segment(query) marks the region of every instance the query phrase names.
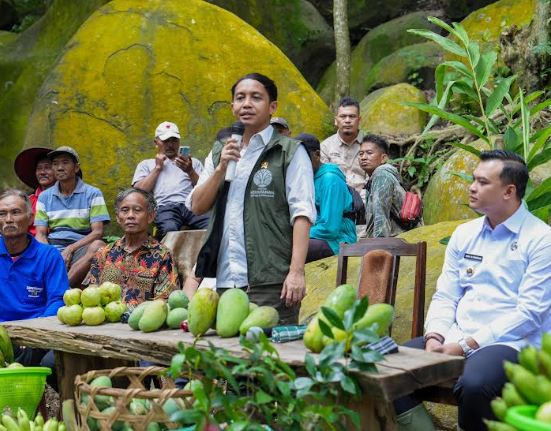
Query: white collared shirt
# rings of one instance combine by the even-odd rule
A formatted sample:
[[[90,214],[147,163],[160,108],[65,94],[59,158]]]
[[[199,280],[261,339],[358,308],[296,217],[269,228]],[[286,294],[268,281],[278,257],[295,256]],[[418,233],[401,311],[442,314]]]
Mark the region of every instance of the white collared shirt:
[[[518,350],[527,344],[539,345],[543,331],[549,330],[551,303],[551,227],[532,215],[523,203],[512,216],[492,229],[485,216],[458,226],[449,240],[444,265],[428,311],[425,328],[427,332],[435,332],[443,335],[446,343],[455,343],[462,338],[471,337],[482,347],[493,344],[505,344]]]
[[[248,278],[243,219],[245,192],[249,177],[258,159],[272,136],[274,130],[271,125],[260,132],[252,136],[248,145],[241,150],[241,157],[236,166],[236,175],[230,186],[227,199],[227,204],[224,219],[223,233],[218,257],[217,280],[217,288],[243,287],[248,285]],[[314,197],[313,170],[310,159],[304,147],[299,145],[287,169],[287,174],[285,180],[287,201],[289,204],[290,222],[292,225],[297,216],[306,216],[314,225],[316,216]],[[215,171],[211,151],[205,161],[205,168],[201,174],[196,187],[202,185]],[[190,208],[193,192],[187,201]]]

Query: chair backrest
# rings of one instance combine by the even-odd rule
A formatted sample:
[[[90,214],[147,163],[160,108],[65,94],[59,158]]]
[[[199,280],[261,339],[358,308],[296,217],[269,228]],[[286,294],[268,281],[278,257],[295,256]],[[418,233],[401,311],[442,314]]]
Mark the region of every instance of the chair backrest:
[[[388,285],[388,289],[385,295],[385,302],[395,305],[396,290],[399,272],[400,256],[412,256],[416,257],[414,291],[412,326],[412,337],[423,336],[425,293],[426,265],[426,242],[409,243],[399,238],[371,238],[367,239],[362,239],[353,244],[340,244],[340,250],[338,258],[337,280],[336,281],[337,285],[346,284],[348,259],[350,257],[362,257],[367,253],[373,250],[384,250],[390,253],[393,257],[392,274],[391,281]]]

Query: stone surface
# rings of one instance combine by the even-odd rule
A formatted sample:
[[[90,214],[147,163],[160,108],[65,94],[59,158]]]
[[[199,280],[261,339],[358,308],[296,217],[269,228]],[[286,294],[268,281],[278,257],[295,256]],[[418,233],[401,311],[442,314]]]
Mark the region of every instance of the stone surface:
[[[365,80],[373,66],[386,57],[403,47],[427,41],[425,39],[407,32],[408,29],[416,28],[429,29],[433,31],[439,30],[427,20],[428,15],[440,15],[440,11],[432,11],[422,11],[409,14],[384,23],[376,27],[367,33],[354,48],[351,55],[351,82],[350,95],[360,100],[368,94]],[[317,88],[318,93],[326,102],[330,103],[334,97],[335,81],[335,62],[325,72]]]
[[[261,0],[208,0],[209,2],[221,7],[235,14],[255,28],[287,55],[311,84],[316,85],[321,77],[322,73],[335,57],[334,37],[332,29],[324,18],[308,0],[287,0],[283,1]]]
[[[140,3],[130,0],[115,0],[95,12],[78,30],[44,83],[36,100],[25,140],[25,147],[71,145],[80,152],[85,179],[102,189],[108,203],[113,201],[117,190],[130,184],[138,161],[155,156],[155,150],[152,144],[154,128],[163,120],[170,120],[179,124],[183,142],[190,146],[195,157],[203,159],[210,150],[216,131],[234,121],[230,111],[231,87],[236,79],[249,72],[257,71],[273,78],[280,90],[278,115],[285,116],[292,126],[300,125],[306,130],[322,136],[322,120],[329,110],[292,64],[277,48],[254,29],[231,13],[203,1],[156,0]]]
[[[467,175],[471,175],[478,163],[478,158],[472,154],[464,150],[458,150],[448,159],[432,177],[423,196],[423,216],[425,224],[434,224],[442,221],[466,219],[476,216],[476,213],[468,207],[468,190],[469,182],[455,175],[458,173]],[[481,150],[489,149],[487,144],[480,140],[472,144],[478,149]]]
[[[426,42],[407,46],[396,51],[380,60],[370,71],[365,79],[365,87],[368,92],[384,87],[403,82],[411,84],[420,89],[426,90],[434,88],[434,73],[436,66],[443,61],[443,52],[437,44],[432,42]]]
[[[421,241],[427,241],[427,259],[425,301],[427,309],[435,289],[437,279],[440,274],[444,258],[445,246],[438,241],[451,235],[455,228],[466,220],[440,223],[421,227],[404,233],[399,236],[409,242],[413,243]],[[299,321],[303,322],[315,315],[327,297],[336,286],[337,262],[337,256],[306,264],[306,278],[307,294],[302,303]],[[414,279],[415,273],[414,258],[401,258],[396,300],[396,316],[393,326],[392,336],[400,343],[410,339],[411,329]],[[348,265],[348,282],[356,286],[359,280],[360,258],[350,258]]]
[[[427,121],[427,114],[415,108],[403,105],[406,102],[426,102],[423,92],[409,84],[402,83],[388,87],[382,88],[373,92],[363,99],[360,105],[361,117],[360,128],[364,131],[377,134],[399,136],[420,133]]]

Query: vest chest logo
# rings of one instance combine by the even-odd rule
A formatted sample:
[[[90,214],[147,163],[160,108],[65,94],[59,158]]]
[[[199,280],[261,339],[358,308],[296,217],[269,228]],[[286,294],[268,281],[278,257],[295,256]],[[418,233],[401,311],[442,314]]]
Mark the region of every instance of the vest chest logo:
[[[263,197],[274,198],[274,190],[267,190],[267,187],[271,184],[273,179],[271,171],[269,170],[263,165],[261,169],[256,172],[253,177],[253,182],[257,188],[256,190],[251,190],[250,195],[254,198],[259,197]]]

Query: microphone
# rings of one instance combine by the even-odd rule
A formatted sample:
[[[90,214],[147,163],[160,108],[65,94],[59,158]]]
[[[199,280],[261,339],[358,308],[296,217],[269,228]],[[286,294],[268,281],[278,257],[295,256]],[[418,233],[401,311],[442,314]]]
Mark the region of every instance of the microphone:
[[[236,139],[239,146],[241,146],[242,137],[244,133],[245,128],[244,124],[238,121],[234,123],[231,127],[231,139]],[[235,178],[236,166],[236,161],[232,160],[228,162],[226,173],[225,176],[225,180],[230,182]]]

